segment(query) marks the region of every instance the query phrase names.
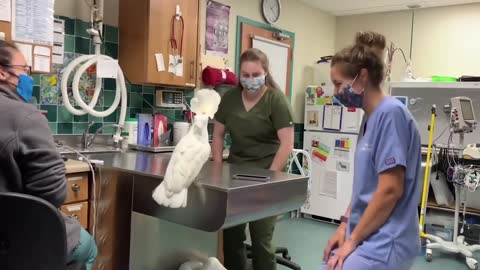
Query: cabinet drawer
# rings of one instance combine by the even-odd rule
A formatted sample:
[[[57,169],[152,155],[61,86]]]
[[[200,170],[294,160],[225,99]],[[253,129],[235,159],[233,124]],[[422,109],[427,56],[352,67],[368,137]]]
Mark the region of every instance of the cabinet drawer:
[[[84,201],[88,200],[89,186],[88,173],[80,173],[78,174],[69,174],[66,176],[67,180],[67,197],[65,203],[66,204]]]
[[[73,204],[63,205],[60,209],[63,213],[70,217],[76,218],[79,221],[80,225],[86,229],[88,228],[88,202],[84,202],[82,203],[77,203]]]

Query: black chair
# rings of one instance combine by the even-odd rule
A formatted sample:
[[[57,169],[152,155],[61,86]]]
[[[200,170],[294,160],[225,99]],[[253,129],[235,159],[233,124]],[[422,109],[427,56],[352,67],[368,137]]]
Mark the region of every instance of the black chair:
[[[276,256],[276,263],[284,266],[290,269],[297,270],[301,270],[301,267],[297,264],[296,263],[291,261],[291,258],[288,252],[288,249],[284,247],[277,247],[275,251],[276,254],[281,254],[281,256]],[[247,244],[246,245],[247,253],[247,257],[248,259],[252,259],[252,249],[251,245]]]
[[[0,269],[11,270],[76,270],[85,269],[85,265],[76,263],[67,266],[67,256],[65,222],[57,209],[49,203],[39,198],[23,194],[4,192],[0,192]]]

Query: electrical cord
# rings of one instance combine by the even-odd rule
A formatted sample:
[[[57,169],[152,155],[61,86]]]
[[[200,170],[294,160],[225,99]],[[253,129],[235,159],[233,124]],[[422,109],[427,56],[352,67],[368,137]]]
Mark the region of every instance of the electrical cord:
[[[86,156],[82,154],[78,151],[70,147],[64,145],[58,144],[57,143],[57,147],[65,149],[70,151],[76,154],[79,159],[79,160],[83,161],[87,163],[92,173],[92,185],[93,193],[93,215],[94,219],[92,227],[92,236],[95,240],[96,236],[96,232],[97,214],[97,201],[96,192],[97,194],[96,185],[95,170],[90,160]]]

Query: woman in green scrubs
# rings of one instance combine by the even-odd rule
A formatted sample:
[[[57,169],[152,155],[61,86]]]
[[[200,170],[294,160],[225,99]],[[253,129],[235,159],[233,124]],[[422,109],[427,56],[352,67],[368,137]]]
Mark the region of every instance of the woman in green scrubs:
[[[232,139],[228,163],[280,171],[283,169],[293,148],[294,140],[294,133],[292,111],[289,102],[269,73],[269,62],[266,55],[258,49],[249,49],[240,56],[240,87],[225,93],[215,116],[215,124],[212,149],[214,161],[221,162],[225,135],[228,131]],[[253,270],[271,270],[276,269],[275,249],[271,244],[275,226],[276,217],[271,217],[249,223],[249,228],[252,242]],[[244,244],[246,237],[245,224],[224,230],[224,249],[225,267],[230,270],[244,270],[246,266],[246,252]]]

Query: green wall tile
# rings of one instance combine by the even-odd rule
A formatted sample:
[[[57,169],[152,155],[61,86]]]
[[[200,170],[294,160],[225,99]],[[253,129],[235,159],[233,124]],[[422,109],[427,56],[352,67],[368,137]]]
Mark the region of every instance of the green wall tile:
[[[73,123],[58,123],[57,128],[57,133],[60,134],[73,134]]]
[[[41,75],[39,74],[32,74],[32,78],[34,79],[34,85],[36,86],[40,86],[41,80]]]
[[[40,102],[40,86],[34,86],[33,93],[33,98],[34,96],[37,100],[37,102]]]
[[[65,52],[74,53],[75,51],[75,37],[70,35],[65,35],[64,42],[64,50]]]
[[[74,117],[74,122],[83,123],[89,122],[88,121],[88,116],[87,114],[85,115],[77,116],[76,114]]]
[[[129,111],[129,117],[132,118],[136,118],[138,113],[141,113],[142,111],[142,109],[140,108],[130,108]]]
[[[94,124],[93,124],[89,130],[90,133],[95,133],[96,131],[97,130],[104,125],[101,123],[96,123]]]
[[[84,38],[77,36],[75,38],[75,53],[80,54],[90,54],[90,39]]]
[[[182,110],[175,110],[175,120],[178,121],[185,121],[185,118]]]
[[[104,117],[104,122],[109,123],[116,123],[118,122],[119,114],[119,110],[121,109],[117,109],[115,112],[108,116]],[[108,108],[109,107],[105,107],[104,110],[107,110]]]
[[[96,123],[103,123],[104,119],[103,117],[97,117],[90,115],[88,115],[88,122],[92,122],[92,121]],[[103,108],[97,107],[93,108],[97,111],[103,111]]]
[[[139,85],[133,84],[131,85],[130,86],[130,90],[131,92],[142,93],[142,85]]]
[[[112,105],[115,98],[116,92],[114,91],[106,90],[103,92],[104,96],[104,106],[106,107],[110,107]]]
[[[73,120],[73,114],[72,114],[63,106],[58,106],[58,117],[57,121],[60,123],[71,123]]]
[[[52,123],[53,122],[57,122],[57,105],[41,105],[39,109],[47,111],[47,115],[48,122]]]
[[[77,19],[75,19],[75,36],[80,37],[88,38],[90,37],[86,30],[90,27],[90,24],[88,22]]]
[[[143,85],[143,93],[151,94],[155,94],[155,87],[153,86],[147,85]]]
[[[88,127],[88,123],[73,123],[73,134],[83,134],[83,133],[86,129]]]
[[[50,130],[52,134],[57,134],[57,123],[50,123],[48,124],[50,129]]]
[[[116,89],[116,80],[114,79],[104,79],[104,89],[109,90],[115,91]]]
[[[143,102],[143,96],[142,98],[141,94],[135,93],[130,93],[129,97],[129,107],[138,108],[142,108]]]
[[[155,106],[154,101],[154,95],[150,94],[143,94],[143,108],[152,108],[150,107]]]
[[[118,44],[107,42],[105,42],[105,53],[109,56],[115,59],[118,59]]]
[[[106,25],[105,24],[105,28],[104,37],[106,42],[109,42],[118,44],[118,40],[119,36],[118,28],[112,26]]]
[[[65,25],[64,28],[65,34],[70,35],[74,35],[75,33],[75,19],[72,19],[64,16],[60,16],[60,19],[63,19],[65,21]]]

